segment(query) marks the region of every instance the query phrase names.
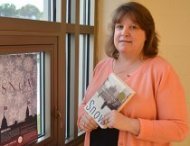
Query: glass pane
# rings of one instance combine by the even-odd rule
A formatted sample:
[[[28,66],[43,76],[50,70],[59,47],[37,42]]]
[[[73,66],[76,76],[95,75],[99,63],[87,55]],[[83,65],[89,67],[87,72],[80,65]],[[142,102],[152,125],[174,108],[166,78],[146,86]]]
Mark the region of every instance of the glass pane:
[[[66,3],[66,22],[69,23],[75,23],[76,8],[76,0],[67,0]]]
[[[41,20],[51,21],[51,8],[50,10],[52,1],[46,0],[10,0],[0,0],[0,16],[3,17],[7,17],[22,18],[26,19]]]
[[[93,26],[94,24],[94,10],[95,4],[94,2],[96,1],[92,0],[80,0],[80,24],[85,25],[89,25]]]
[[[90,9],[89,7],[90,13],[90,19],[89,17],[90,21],[89,25],[94,26],[94,22],[95,12],[95,0],[89,0],[90,2]]]
[[[80,45],[79,52],[79,101],[78,99],[79,105],[80,105],[86,89],[86,87],[88,83],[89,70],[89,66],[88,62],[89,64],[88,58],[89,60],[89,46],[88,35],[80,35],[79,38]]]
[[[75,112],[74,112],[75,94],[75,71],[76,73],[75,66],[75,41],[74,34],[67,34],[66,37],[66,70],[67,68],[66,75],[66,123],[66,129],[65,133],[66,143],[74,138],[74,118]]]
[[[38,132],[39,136],[43,136],[45,134],[44,117],[45,117],[44,110],[44,72],[43,74],[44,70],[43,68],[44,64],[44,53],[39,53],[37,56],[37,76],[38,74],[37,79],[37,116],[38,128]]]
[[[94,35],[92,34],[90,35],[89,36],[89,50],[90,48],[89,55],[89,81],[92,79],[94,67],[94,55],[95,57],[94,52]]]
[[[41,98],[41,110],[42,116],[45,118],[42,120],[43,128],[44,126],[45,137],[49,137],[51,133],[51,113],[50,109],[51,105],[51,84],[52,86],[51,79],[51,72],[52,68],[51,63],[51,57],[49,53],[43,52],[43,58],[40,59],[44,61],[42,62],[41,63],[41,91],[44,90],[44,92],[41,96],[45,98]]]
[[[50,101],[51,97],[51,75],[51,68],[50,63],[51,65],[51,59],[49,54],[45,52],[40,52],[37,62],[38,64],[38,80],[37,84],[38,89],[37,92],[38,98],[37,103],[38,103],[37,107],[38,119],[38,140],[40,141],[45,137],[49,137],[51,133],[51,119],[50,110],[51,105]]]
[[[78,105],[80,105],[84,96],[85,93],[88,85],[91,78],[93,67],[93,37],[88,34],[81,34],[79,37],[79,41],[80,45],[79,50],[79,86],[78,84],[79,90]],[[79,134],[80,136],[83,132],[82,130],[81,132],[79,128],[78,136]]]

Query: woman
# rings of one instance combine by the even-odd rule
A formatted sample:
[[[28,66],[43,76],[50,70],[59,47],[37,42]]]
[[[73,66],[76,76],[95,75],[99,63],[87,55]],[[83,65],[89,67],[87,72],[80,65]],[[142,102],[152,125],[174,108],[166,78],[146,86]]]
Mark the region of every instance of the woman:
[[[154,21],[149,11],[145,7],[138,3],[134,2],[130,2],[120,6],[116,10],[112,20],[112,34],[109,40],[106,52],[109,57],[98,64],[95,69],[93,78],[88,88],[82,104],[79,109],[78,123],[78,127],[86,131],[85,142],[85,146],[135,146],[169,146],[172,141],[178,141],[183,140],[186,135],[188,130],[187,117],[187,109],[186,109],[184,92],[178,77],[169,63],[165,61],[162,57],[158,56],[158,39],[156,34]],[[84,111],[84,106],[108,76],[108,75],[113,72],[129,85],[137,93],[122,110],[121,112],[113,111],[105,116],[104,119],[107,123],[108,127],[106,130],[100,129],[93,119]]]

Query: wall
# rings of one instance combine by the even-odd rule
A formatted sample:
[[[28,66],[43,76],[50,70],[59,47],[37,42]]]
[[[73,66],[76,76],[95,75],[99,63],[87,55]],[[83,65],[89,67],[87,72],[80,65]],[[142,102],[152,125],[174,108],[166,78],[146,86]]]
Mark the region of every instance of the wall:
[[[180,77],[185,90],[188,108],[188,112],[190,109],[190,90],[188,90],[190,86],[190,66],[188,63],[190,52],[190,36],[189,38],[190,30],[190,10],[189,8],[190,4],[189,0],[150,0],[135,0],[141,3],[147,7],[151,12],[154,18],[156,25],[156,29],[160,37],[161,42],[159,47],[161,56],[164,56],[173,66],[176,70]],[[122,3],[127,2],[127,0],[99,0],[98,9],[98,28],[97,26],[98,36],[97,54],[96,58],[99,60],[105,57],[104,51],[105,43],[107,36],[109,32],[108,26],[110,22],[113,10]],[[187,139],[183,142],[175,143],[174,146],[190,146],[190,134]],[[190,111],[188,116],[190,117]]]

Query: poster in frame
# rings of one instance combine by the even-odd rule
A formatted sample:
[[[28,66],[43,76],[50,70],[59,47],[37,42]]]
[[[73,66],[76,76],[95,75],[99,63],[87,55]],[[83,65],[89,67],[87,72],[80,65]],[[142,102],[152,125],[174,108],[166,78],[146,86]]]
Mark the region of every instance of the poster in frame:
[[[38,136],[37,123],[37,108],[38,76],[38,70],[37,64],[39,52],[34,53],[22,53],[10,54],[0,55],[0,127],[0,146],[17,146],[28,145],[36,140]]]

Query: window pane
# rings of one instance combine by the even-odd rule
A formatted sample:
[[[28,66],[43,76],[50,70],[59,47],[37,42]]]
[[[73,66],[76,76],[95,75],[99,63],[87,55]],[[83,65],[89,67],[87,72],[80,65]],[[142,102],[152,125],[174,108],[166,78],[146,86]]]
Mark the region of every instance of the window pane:
[[[86,34],[81,34],[79,37],[80,46],[79,49],[79,100],[78,104],[80,105],[84,96],[84,95],[89,83],[90,78],[91,80],[93,69],[93,55],[94,51],[93,46],[93,39],[94,39],[92,35]]]
[[[95,4],[94,6],[95,2],[94,4],[95,1],[93,0],[80,0],[80,24],[85,25],[89,25],[93,26],[94,24],[94,10]]]
[[[65,133],[66,139],[66,143],[74,138],[74,119],[75,111],[74,113],[75,99],[75,79],[75,71],[76,73],[75,66],[75,39],[73,34],[67,34],[66,37],[66,70],[67,68],[66,77],[66,123],[66,129]]]
[[[0,16],[3,17],[7,17],[22,18],[26,19],[41,20],[51,21],[51,11],[53,3],[52,2],[54,1],[44,0],[8,0],[0,0]]]
[[[66,3],[66,22],[69,23],[75,23],[76,8],[76,0],[67,0]]]
[[[51,61],[50,55],[48,53],[44,52],[40,52],[39,56],[38,57],[38,83],[37,81],[38,88],[37,92],[38,98],[37,103],[38,103],[37,107],[38,117],[38,131],[39,137],[38,141],[41,141],[41,138],[45,137],[46,138],[50,136],[51,132],[51,120],[50,109],[51,105],[50,101],[51,89],[50,84],[51,86],[51,74],[50,76],[51,71],[50,67]]]
[[[90,2],[90,10],[89,8],[90,12],[90,24],[88,25],[94,26],[95,10],[95,0],[89,0]]]
[[[79,86],[78,86],[79,88],[78,107],[81,103],[83,98],[90,80],[91,78],[93,67],[93,37],[88,34],[83,34],[79,36],[80,47],[79,48]],[[81,135],[83,132],[79,130],[78,135]]]
[[[44,64],[44,55],[43,53],[39,53],[37,56],[37,109],[38,131],[39,136],[43,136],[45,134],[45,130],[44,121],[45,123],[44,116],[45,118],[44,109],[44,72],[43,74],[44,68],[43,70]]]
[[[89,50],[90,52],[89,45],[89,39],[88,35],[80,35],[79,39],[80,43],[79,54],[79,98],[78,102],[79,100],[79,105],[81,104],[83,96],[87,86],[89,77]]]

